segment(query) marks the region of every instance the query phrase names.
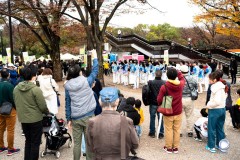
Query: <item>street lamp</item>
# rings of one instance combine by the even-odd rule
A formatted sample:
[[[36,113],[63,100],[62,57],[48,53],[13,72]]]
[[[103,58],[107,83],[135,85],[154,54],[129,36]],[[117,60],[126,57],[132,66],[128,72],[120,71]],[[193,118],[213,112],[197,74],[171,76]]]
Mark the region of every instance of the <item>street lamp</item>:
[[[192,43],[191,45],[192,39],[190,38],[188,38],[188,46],[190,50],[192,47]]]

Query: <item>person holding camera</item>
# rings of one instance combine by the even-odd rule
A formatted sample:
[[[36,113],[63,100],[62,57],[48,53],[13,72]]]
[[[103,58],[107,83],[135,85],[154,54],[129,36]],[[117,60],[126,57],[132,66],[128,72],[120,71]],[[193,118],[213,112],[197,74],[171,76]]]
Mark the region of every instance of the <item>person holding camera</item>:
[[[65,102],[66,114],[66,118],[68,122],[68,128],[72,128],[73,132],[72,131],[74,144],[73,153],[74,160],[79,160],[81,156],[81,152],[82,134],[86,135],[87,122],[88,122],[90,118],[94,116],[94,112],[96,108],[96,102],[92,88],[92,84],[93,84],[97,76],[99,67],[98,62],[96,50],[92,50],[91,53],[92,53],[93,65],[91,74],[87,77],[86,77],[81,74],[81,70],[79,65],[77,64],[70,67],[68,71],[67,80],[64,85],[65,91]],[[92,159],[93,155],[89,150],[87,147],[86,154],[86,159],[88,160]]]

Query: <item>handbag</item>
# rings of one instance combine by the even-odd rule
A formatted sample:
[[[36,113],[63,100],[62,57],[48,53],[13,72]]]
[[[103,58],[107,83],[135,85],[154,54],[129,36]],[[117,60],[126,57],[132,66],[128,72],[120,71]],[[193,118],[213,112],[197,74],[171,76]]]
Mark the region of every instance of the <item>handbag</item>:
[[[10,115],[11,111],[13,106],[12,107],[12,103],[8,102],[3,102],[0,108],[0,114],[3,115]]]
[[[121,160],[146,160],[141,158],[137,156],[136,157],[136,153],[135,150],[131,149],[131,153],[135,155],[134,156],[130,156],[126,157],[126,156],[125,152],[126,154],[125,145],[126,145],[125,142],[125,135],[126,131],[124,130],[127,129],[123,126],[126,126],[127,122],[128,123],[125,116],[120,116],[121,121],[120,124],[121,133],[120,131],[121,139]]]
[[[198,94],[197,90],[193,88],[194,89],[191,89],[189,84],[186,78],[184,77],[191,92],[190,91],[192,101],[193,100],[197,100],[198,98]]]
[[[157,110],[158,112],[163,114],[164,115],[169,115],[173,114],[172,106],[172,102],[173,98],[172,96],[168,95],[168,93],[166,85],[164,85],[166,90],[165,94],[163,98],[163,100],[161,106],[159,106]]]
[[[51,79],[50,77],[50,82],[53,89],[56,94],[57,100],[57,106],[60,107],[60,99],[59,98],[60,94],[59,94],[57,90],[56,92],[54,85],[53,87]]]

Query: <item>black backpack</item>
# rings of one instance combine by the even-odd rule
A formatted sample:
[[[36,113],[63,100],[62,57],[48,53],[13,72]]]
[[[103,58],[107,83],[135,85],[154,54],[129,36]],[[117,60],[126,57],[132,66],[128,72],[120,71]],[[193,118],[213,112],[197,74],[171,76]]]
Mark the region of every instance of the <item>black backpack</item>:
[[[150,105],[150,87],[149,86],[151,81],[149,81],[148,84],[143,86],[142,89],[142,100],[145,106]]]

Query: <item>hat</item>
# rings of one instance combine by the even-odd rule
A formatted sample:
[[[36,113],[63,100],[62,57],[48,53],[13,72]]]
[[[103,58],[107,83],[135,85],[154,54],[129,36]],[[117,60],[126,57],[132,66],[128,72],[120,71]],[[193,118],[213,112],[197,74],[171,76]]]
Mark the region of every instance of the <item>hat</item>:
[[[105,87],[107,88],[103,88],[100,92],[101,101],[104,102],[114,102],[119,98],[118,93],[118,89],[111,87]]]
[[[229,141],[226,139],[222,139],[219,143],[219,149],[223,152],[227,152],[227,151],[229,148]]]
[[[8,63],[8,67],[15,67],[12,63]]]
[[[181,66],[180,67],[180,71],[184,73],[188,73],[189,69],[187,65],[183,65]]]

